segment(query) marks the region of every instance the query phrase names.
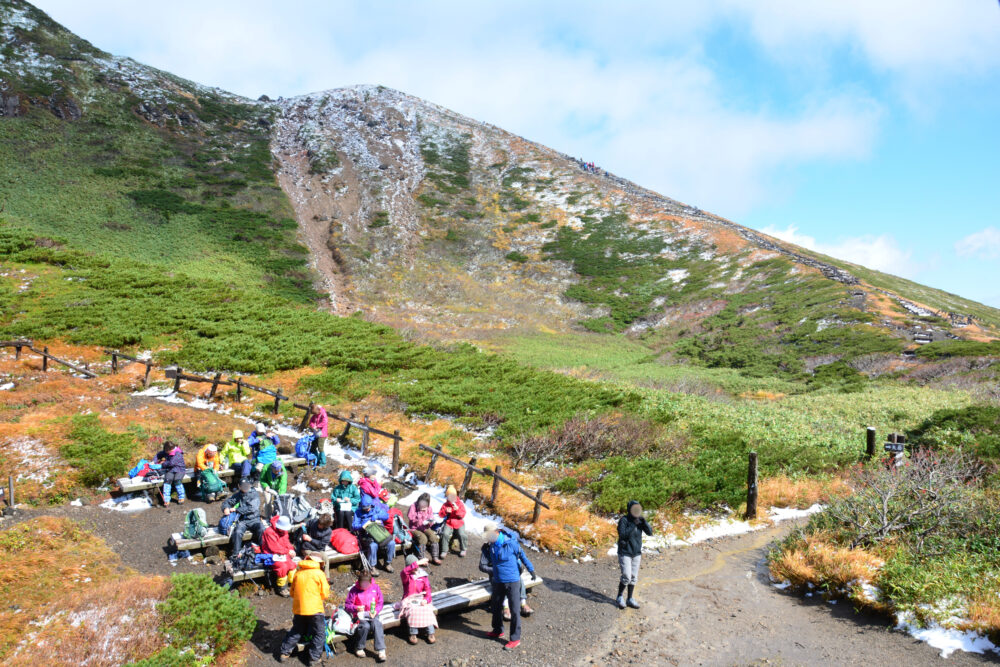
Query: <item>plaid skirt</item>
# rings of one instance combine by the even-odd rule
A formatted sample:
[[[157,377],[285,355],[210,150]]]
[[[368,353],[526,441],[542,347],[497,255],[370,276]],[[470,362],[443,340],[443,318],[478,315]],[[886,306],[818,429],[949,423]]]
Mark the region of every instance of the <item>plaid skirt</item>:
[[[430,627],[437,627],[437,617],[434,611],[433,605],[424,603],[425,599],[423,595],[411,595],[401,602],[400,618],[407,620],[408,627],[420,629]]]

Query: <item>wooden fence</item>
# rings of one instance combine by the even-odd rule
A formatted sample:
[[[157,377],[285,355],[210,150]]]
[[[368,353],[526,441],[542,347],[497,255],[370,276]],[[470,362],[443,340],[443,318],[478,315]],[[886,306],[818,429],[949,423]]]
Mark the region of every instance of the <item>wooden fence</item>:
[[[496,506],[500,483],[505,484],[532,500],[534,504],[532,524],[538,521],[542,507],[550,509],[549,505],[542,500],[544,489],[539,489],[535,494],[527,490],[502,475],[502,467],[498,464],[493,470],[476,467],[477,460],[474,456],[467,462],[443,452],[440,447],[432,448],[424,444],[418,444],[419,449],[431,453],[431,459],[424,477],[426,483],[431,481],[435,466],[439,457],[452,462],[464,468],[466,472],[458,493],[460,498],[464,500],[474,473],[493,478],[493,483],[490,500],[492,506]]]
[[[84,376],[91,379],[98,377],[97,373],[93,372],[89,368],[80,366],[65,360],[60,359],[50,354],[46,345],[41,351],[34,347],[33,341],[25,339],[21,340],[5,341],[0,341],[0,347],[15,347],[15,360],[20,359],[23,350],[25,349],[42,357],[42,371],[47,372],[50,361],[63,365]]]

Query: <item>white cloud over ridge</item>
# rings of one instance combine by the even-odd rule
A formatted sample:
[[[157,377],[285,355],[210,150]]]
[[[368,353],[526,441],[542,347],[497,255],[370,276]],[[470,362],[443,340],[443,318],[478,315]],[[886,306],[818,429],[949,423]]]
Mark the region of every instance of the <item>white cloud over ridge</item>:
[[[1000,229],[991,226],[967,236],[955,243],[955,251],[959,256],[991,260],[1000,258]]]
[[[798,226],[790,225],[783,229],[770,226],[763,228],[762,232],[779,239],[835,258],[844,260],[886,273],[913,279],[920,271],[920,266],[912,262],[912,251],[901,247],[896,239],[889,234],[875,235],[866,235],[842,238],[835,242],[819,242],[815,237],[800,233]]]

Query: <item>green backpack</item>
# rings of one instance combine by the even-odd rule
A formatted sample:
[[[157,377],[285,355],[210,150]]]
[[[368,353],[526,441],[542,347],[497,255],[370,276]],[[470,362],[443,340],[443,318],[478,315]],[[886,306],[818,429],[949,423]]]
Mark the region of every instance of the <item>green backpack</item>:
[[[185,526],[181,536],[186,539],[199,539],[205,536],[207,531],[208,526],[205,513],[202,508],[195,508],[190,510],[186,513]]]
[[[226,486],[217,475],[213,469],[207,468],[200,472],[200,487],[203,494],[216,494],[222,491]]]

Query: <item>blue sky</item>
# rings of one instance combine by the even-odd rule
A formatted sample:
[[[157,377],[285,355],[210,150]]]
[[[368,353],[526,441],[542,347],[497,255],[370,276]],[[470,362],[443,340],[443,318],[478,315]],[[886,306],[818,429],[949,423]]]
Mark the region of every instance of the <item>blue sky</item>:
[[[598,164],[660,192],[800,244],[1000,307],[1000,7],[995,0],[815,0],[706,0],[702,2],[388,2],[176,0],[167,8],[126,0],[38,0],[38,6],[95,45],[197,81],[247,95],[288,96],[359,83],[382,84],[408,92]]]

